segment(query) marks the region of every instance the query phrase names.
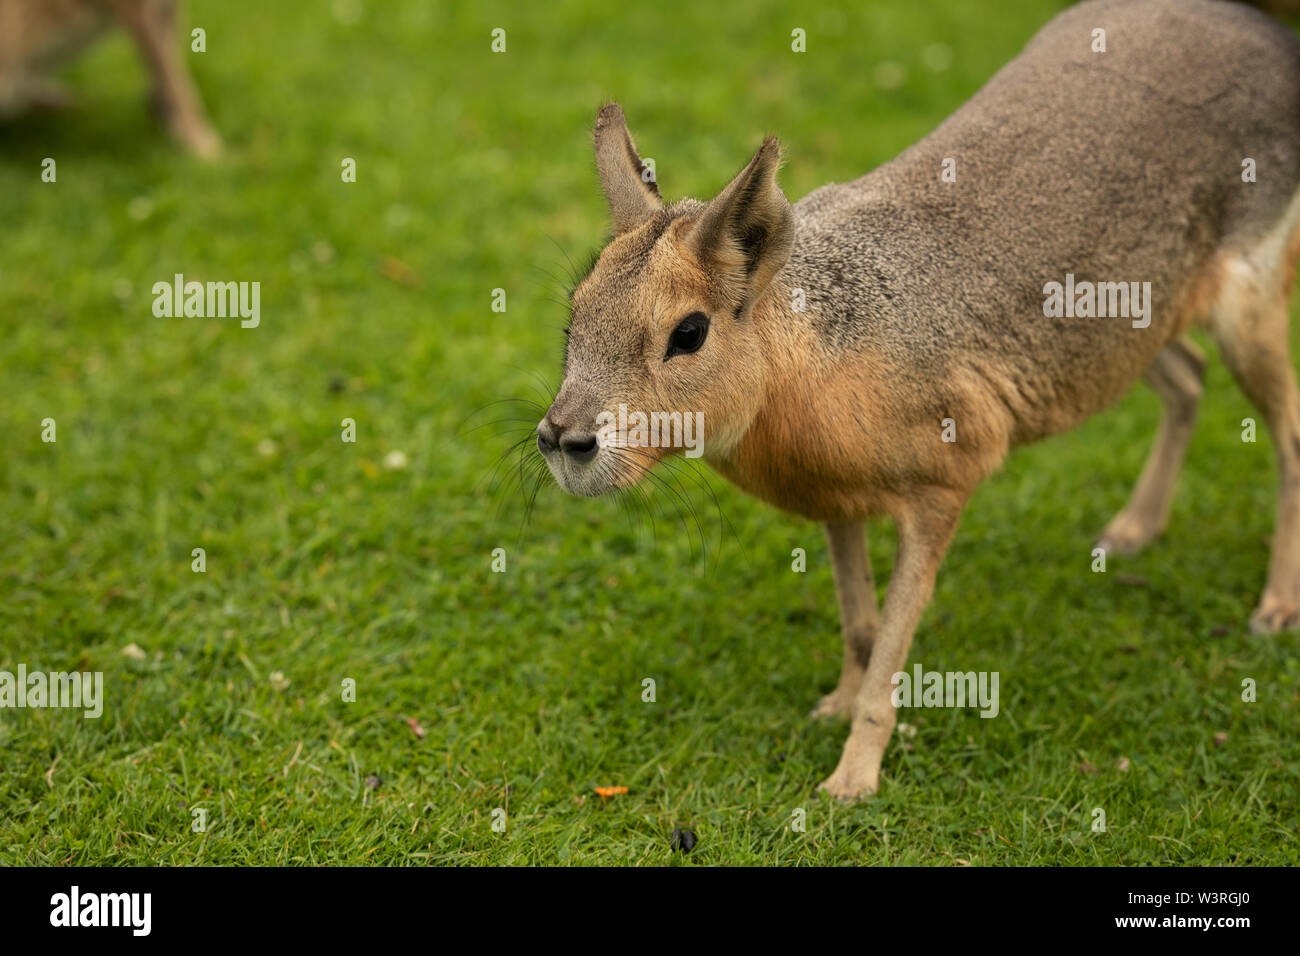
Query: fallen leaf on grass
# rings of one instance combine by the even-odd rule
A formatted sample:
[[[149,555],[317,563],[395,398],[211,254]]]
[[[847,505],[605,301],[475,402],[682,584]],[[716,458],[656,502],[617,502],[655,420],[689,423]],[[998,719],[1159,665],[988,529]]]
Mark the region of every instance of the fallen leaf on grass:
[[[407,718],[407,724],[418,739],[424,739],[425,735],[425,730],[420,724],[417,718],[413,717]]]
[[[421,285],[419,276],[410,266],[398,259],[391,257],[387,257],[380,263],[380,272],[386,278],[404,285],[417,286]]]

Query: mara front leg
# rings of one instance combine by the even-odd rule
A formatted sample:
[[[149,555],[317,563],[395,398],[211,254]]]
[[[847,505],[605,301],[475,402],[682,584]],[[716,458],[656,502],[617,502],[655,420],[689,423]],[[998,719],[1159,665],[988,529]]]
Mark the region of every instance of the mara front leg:
[[[177,8],[177,0],[155,0],[148,2],[125,0],[106,0],[134,39],[152,75],[154,86],[152,100],[172,138],[198,157],[211,159],[221,154],[222,140],[209,122],[200,96],[191,76],[179,43]]]
[[[820,700],[811,714],[815,717],[851,717],[853,704],[859,689],[879,627],[879,612],[862,523],[854,521],[826,523],[826,534],[839,607],[844,651],[842,671],[836,688]]]
[[[885,599],[882,623],[854,701],[850,733],[837,768],[820,787],[842,801],[876,793],[882,759],[897,718],[892,701],[893,675],[904,668],[915,628],[931,596],[938,567],[951,540],[968,494],[945,489],[933,489],[913,498],[896,518],[898,529],[898,554]]]

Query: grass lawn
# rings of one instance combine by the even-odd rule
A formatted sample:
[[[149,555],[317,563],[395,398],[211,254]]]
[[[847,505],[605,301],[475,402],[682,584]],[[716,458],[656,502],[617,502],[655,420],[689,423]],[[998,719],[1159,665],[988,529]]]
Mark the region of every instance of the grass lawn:
[[[930,709],[904,715],[917,734],[887,753],[881,794],[852,807],[815,798],[814,786],[834,768],[847,729],[805,716],[839,674],[838,614],[821,529],[753,502],[714,476],[685,483],[687,508],[660,493],[651,520],[618,498],[585,501],[542,487],[527,524],[518,487],[491,490],[492,466],[528,423],[473,427],[515,413],[474,410],[505,397],[539,401],[559,382],[565,273],[601,242],[608,225],[590,154],[590,123],[605,98],[618,98],[666,196],[712,196],[773,131],[788,151],[781,182],[792,199],[885,162],[952,112],[1061,6],[1047,0],[888,2],[800,7],[755,0],[722,17],[711,4],[275,3],[242,15],[238,5],[193,0],[188,21],[207,28],[207,53],[187,54],[229,155],[207,166],[174,151],[143,108],[144,72],[125,36],[115,35],[66,70],[80,107],[24,120],[0,132],[0,382],[0,670],[102,670],[106,700],[99,720],[60,710],[0,710],[0,864],[1257,864],[1298,862],[1300,662],[1296,636],[1249,637],[1245,624],[1264,581],[1276,481],[1269,437],[1243,444],[1240,421],[1254,413],[1216,358],[1168,534],[1145,554],[1090,571],[1092,539],[1124,501],[1156,430],[1159,400],[1141,389],[1073,434],[1015,453],[968,509],[909,658],[933,670],[999,671],[1001,715]],[[261,320],[153,317],[151,285],[173,277],[261,282]],[[881,595],[892,563],[892,527],[869,529]],[[669,848],[675,826],[698,836],[689,856]],[[792,28],[808,30],[808,53],[790,52]],[[57,160],[57,183],[40,182],[42,158]],[[489,51],[494,27],[506,29],[507,53]],[[807,549],[807,573],[791,571],[793,548]],[[357,182],[340,181],[343,158],[356,159]],[[57,443],[41,442],[43,419],[56,419]],[[355,419],[357,442],[340,441],[342,419]],[[1258,701],[1241,701],[1242,679],[1256,681]],[[192,549],[205,549],[206,573],[191,571]],[[593,787],[628,787],[606,801]]]

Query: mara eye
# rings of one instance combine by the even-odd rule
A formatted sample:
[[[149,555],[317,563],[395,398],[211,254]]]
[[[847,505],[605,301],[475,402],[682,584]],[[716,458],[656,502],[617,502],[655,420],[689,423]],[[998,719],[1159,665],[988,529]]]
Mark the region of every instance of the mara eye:
[[[706,339],[710,323],[708,317],[700,312],[694,312],[680,322],[670,336],[664,362],[676,355],[693,353],[700,348]]]

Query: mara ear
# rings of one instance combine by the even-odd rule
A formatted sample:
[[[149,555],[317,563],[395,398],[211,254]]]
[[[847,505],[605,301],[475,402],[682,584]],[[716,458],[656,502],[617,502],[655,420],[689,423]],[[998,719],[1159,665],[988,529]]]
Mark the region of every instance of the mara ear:
[[[663,206],[655,181],[647,175],[627,128],[623,112],[617,104],[611,103],[603,107],[597,115],[594,129],[595,157],[602,186],[611,210],[615,236],[637,227]]]
[[[788,259],[794,240],[794,215],[776,180],[780,159],[780,147],[776,137],[768,137],[747,165],[724,190],[707,205],[692,230],[689,241],[703,265],[720,275],[736,295],[738,307],[748,307],[757,298]]]

